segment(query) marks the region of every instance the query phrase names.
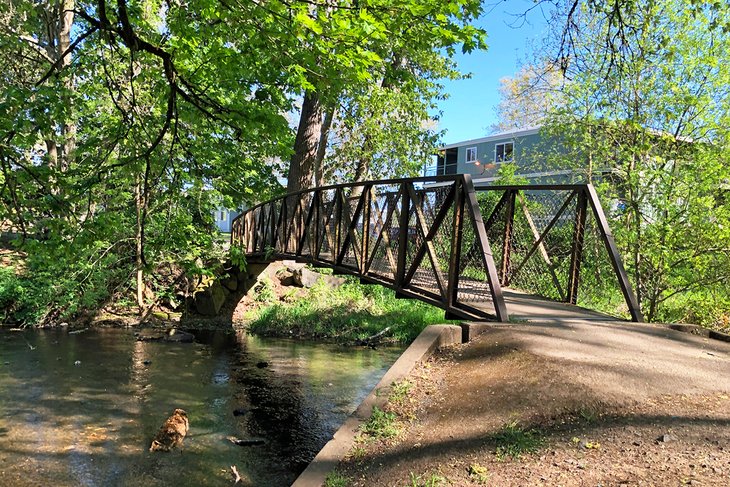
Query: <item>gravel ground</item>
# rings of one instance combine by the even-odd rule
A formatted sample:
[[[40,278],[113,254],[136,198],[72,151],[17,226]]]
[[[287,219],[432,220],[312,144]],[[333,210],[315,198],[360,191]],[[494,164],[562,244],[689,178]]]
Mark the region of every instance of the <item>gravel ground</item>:
[[[480,485],[503,486],[670,486],[675,485],[730,486],[730,344],[652,326],[577,322],[494,327],[471,343],[443,351],[411,373],[409,394],[397,401],[391,401],[386,409],[398,414],[402,433],[392,440],[363,438],[337,470],[354,486]],[[509,445],[517,445],[519,459],[503,453]],[[517,431],[516,439],[507,435]]]

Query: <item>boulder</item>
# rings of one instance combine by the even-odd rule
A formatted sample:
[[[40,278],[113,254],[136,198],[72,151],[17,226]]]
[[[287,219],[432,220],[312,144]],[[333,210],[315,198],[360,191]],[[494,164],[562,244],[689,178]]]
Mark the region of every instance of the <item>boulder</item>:
[[[195,338],[193,334],[180,330],[173,328],[169,330],[164,338],[164,341],[182,343],[193,343]]]
[[[236,291],[238,287],[238,279],[236,276],[232,275],[227,275],[227,276],[221,279],[220,281],[222,285],[230,291]]]
[[[302,287],[309,288],[313,287],[321,278],[329,287],[334,288],[341,286],[346,281],[342,278],[320,274],[304,267],[293,270],[292,275],[293,274],[292,278],[295,285]]]
[[[295,285],[302,287],[309,288],[313,287],[318,281],[323,276],[306,268],[302,267],[304,268],[296,269],[292,272]]]
[[[216,280],[210,280],[201,284],[194,294],[194,300],[196,309],[200,314],[208,316],[216,316],[219,312],[225,301],[228,293],[226,289]]]
[[[284,269],[278,272],[277,271],[277,276],[282,286],[293,286],[297,285],[294,278],[294,273],[288,269]]]

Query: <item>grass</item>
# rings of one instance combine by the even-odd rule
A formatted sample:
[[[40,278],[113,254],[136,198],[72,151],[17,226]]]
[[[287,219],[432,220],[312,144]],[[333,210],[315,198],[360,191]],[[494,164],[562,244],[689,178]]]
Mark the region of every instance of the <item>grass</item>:
[[[394,292],[378,285],[361,285],[356,278],[348,277],[344,285],[331,289],[322,281],[313,287],[300,299],[288,299],[292,302],[275,302],[262,306],[250,314],[249,329],[256,334],[268,336],[294,336],[308,338],[331,339],[336,341],[349,342],[368,339],[388,327],[390,331],[380,339],[384,341],[407,343],[415,339],[426,326],[433,324],[448,323],[444,318],[443,310],[415,300],[396,299]]]
[[[509,458],[514,459],[519,459],[522,455],[535,453],[543,446],[544,441],[538,430],[532,429],[525,429],[519,425],[517,421],[511,421],[505,425],[501,431],[493,437],[497,445],[496,451],[496,455],[499,461]]]
[[[437,487],[447,482],[447,479],[435,473],[429,475],[425,475],[417,476],[412,472],[410,474],[410,487]]]
[[[469,477],[478,483],[483,485],[487,483],[489,476],[487,468],[477,463],[469,465],[468,471]]]
[[[330,472],[327,476],[324,483],[324,487],[346,487],[349,485],[350,479],[336,472]]]
[[[397,405],[403,404],[407,398],[409,393],[412,388],[413,384],[405,379],[404,380],[392,383],[390,393],[388,397],[388,401]]]
[[[396,437],[400,432],[400,425],[396,414],[392,412],[386,412],[377,407],[374,407],[370,418],[360,427],[361,431],[373,439],[387,439]]]

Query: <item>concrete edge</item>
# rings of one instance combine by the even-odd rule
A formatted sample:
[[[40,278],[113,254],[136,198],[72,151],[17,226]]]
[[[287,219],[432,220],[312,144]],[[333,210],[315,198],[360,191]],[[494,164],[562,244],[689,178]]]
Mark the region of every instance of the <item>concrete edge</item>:
[[[361,424],[369,419],[375,406],[382,408],[386,402],[392,384],[406,377],[418,363],[428,358],[437,349],[445,346],[462,343],[462,327],[455,325],[431,325],[426,327],[391,367],[375,387],[358,407],[348,418],[295,481],[291,487],[319,487],[323,485],[327,476],[345,457],[353,446]]]

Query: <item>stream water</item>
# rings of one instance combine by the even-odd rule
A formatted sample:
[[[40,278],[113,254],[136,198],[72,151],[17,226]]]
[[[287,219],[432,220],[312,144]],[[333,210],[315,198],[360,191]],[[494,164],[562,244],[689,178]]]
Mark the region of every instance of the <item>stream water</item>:
[[[290,485],[401,353],[401,349],[364,349],[286,340],[264,339],[233,332],[197,333],[194,344],[137,341],[129,330],[99,329],[71,335],[63,331],[0,331],[0,486],[52,485],[57,486],[176,486],[231,485],[231,466],[235,465],[246,485],[267,486]],[[191,426],[181,451],[149,452],[150,442],[161,425],[175,408],[186,409]],[[238,446],[227,438],[263,439],[262,446]]]

